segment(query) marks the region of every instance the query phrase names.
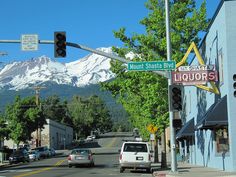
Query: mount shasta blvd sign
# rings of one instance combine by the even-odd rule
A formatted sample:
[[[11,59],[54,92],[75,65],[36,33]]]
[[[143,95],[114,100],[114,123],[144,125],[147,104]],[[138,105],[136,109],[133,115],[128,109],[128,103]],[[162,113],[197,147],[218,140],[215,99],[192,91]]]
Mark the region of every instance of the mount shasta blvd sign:
[[[174,61],[151,61],[149,62],[129,62],[128,65],[128,70],[131,71],[147,71],[164,70],[174,70],[176,67],[176,62]]]

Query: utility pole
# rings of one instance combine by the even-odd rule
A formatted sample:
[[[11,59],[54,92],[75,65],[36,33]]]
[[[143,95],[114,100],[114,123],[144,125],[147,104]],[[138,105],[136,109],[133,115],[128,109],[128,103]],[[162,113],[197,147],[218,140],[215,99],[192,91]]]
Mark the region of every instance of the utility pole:
[[[173,121],[174,117],[173,113],[170,109],[170,106],[169,107],[169,112],[170,130],[170,136],[171,154],[171,171],[173,172],[177,172],[177,167],[176,150],[176,144],[175,146],[176,138],[175,129],[173,126]],[[169,0],[165,0],[166,18],[166,31],[167,49],[167,61],[171,61],[172,55],[171,39],[170,34],[170,28],[169,11]],[[169,86],[172,85],[172,81],[170,75],[171,77],[171,70],[169,75],[168,82],[168,95],[170,95],[170,93],[171,91]],[[171,102],[170,97],[168,97],[168,100],[169,106]]]
[[[35,90],[35,96],[36,106],[39,107],[39,94],[41,89],[46,88],[46,87],[39,86],[36,86],[32,88]],[[36,131],[36,147],[42,146],[41,145],[41,128],[38,127]]]

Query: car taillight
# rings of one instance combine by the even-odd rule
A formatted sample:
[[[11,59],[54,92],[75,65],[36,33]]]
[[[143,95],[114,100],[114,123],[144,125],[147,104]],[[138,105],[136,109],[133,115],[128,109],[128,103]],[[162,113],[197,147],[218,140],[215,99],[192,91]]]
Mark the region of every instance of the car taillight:
[[[152,156],[153,155],[149,154],[149,161],[151,161]]]
[[[122,160],[122,154],[120,154],[120,160]]]
[[[71,156],[69,155],[67,159],[70,160],[71,160]]]

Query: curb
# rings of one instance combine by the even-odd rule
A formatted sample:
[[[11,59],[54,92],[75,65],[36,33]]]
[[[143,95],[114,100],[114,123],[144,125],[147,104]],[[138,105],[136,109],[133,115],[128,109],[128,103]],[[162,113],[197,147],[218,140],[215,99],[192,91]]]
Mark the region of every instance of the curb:
[[[154,177],[166,177],[166,173],[164,172],[153,172],[152,175]]]

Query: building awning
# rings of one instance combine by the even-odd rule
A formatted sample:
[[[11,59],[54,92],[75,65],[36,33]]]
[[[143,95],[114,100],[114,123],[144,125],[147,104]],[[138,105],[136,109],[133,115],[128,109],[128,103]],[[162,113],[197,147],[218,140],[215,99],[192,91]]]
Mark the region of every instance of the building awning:
[[[176,139],[180,139],[185,137],[194,136],[194,118],[193,118],[187,122],[177,133],[176,135]]]
[[[228,119],[227,102],[227,95],[226,95],[217,102],[211,106],[201,120],[197,123],[195,128],[200,129],[214,129],[212,128],[226,126],[228,125]]]

